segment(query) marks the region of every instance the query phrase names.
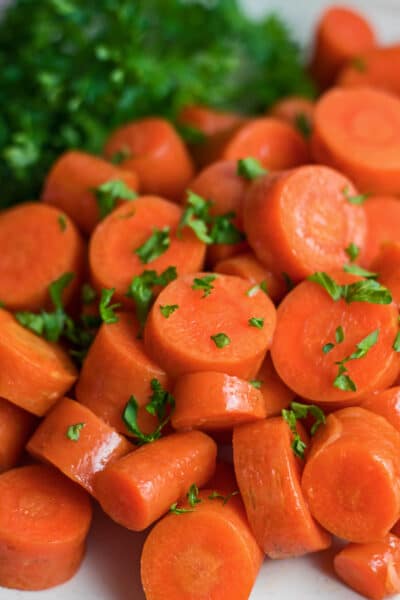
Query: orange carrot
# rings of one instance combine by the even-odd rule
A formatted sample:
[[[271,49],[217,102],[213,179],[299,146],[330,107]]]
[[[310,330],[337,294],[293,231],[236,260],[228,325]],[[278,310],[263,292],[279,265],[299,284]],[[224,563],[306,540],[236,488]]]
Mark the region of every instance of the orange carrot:
[[[267,355],[252,385],[259,385],[260,392],[263,395],[267,417],[274,416],[280,416],[282,409],[286,409],[295,398],[295,393],[285,385],[278,375],[274,367],[270,354]]]
[[[225,145],[221,154],[221,160],[234,160],[243,159],[250,156],[259,160],[266,169],[277,170],[291,168],[309,162],[309,153],[307,144],[302,136],[289,125],[276,118],[269,117],[253,119],[238,129]]]
[[[176,381],[173,393],[175,400],[175,408],[172,414],[171,422],[173,427],[178,430],[198,429],[207,431],[229,429],[239,424],[264,419],[266,415],[264,400],[260,391],[246,381],[223,373],[209,371],[183,375]]]
[[[363,207],[352,204],[347,199],[355,196],[356,192],[350,181],[338,172],[324,166],[310,165],[295,169],[274,177],[266,176],[256,181],[247,196],[244,208],[244,223],[249,242],[260,261],[277,273],[286,273],[293,281],[299,281],[316,271],[340,268],[348,259],[346,248],[352,243],[363,249],[366,236],[366,219]]]
[[[27,450],[35,457],[56,467],[65,475],[80,485],[90,493],[93,494],[93,481],[96,474],[108,464],[130,452],[134,449],[127,440],[110,427],[104,423],[86,407],[68,398],[63,398],[53,408],[39,426],[27,444]]]
[[[379,254],[371,264],[370,268],[375,270],[379,275],[379,281],[390,290],[394,301],[400,308],[400,241],[398,242],[392,242],[384,243],[381,247]]]
[[[79,234],[72,221],[56,208],[37,203],[25,203],[0,213],[0,300],[9,310],[24,310],[35,311],[50,305],[48,290],[49,285],[67,271],[75,273],[74,281],[64,290],[63,299],[65,304],[71,300],[79,285],[84,266],[84,246]]]
[[[181,277],[171,283],[161,292],[150,313],[145,328],[144,337],[146,349],[151,357],[173,378],[188,373],[214,370],[245,379],[251,379],[255,376],[271,343],[275,324],[275,308],[264,292],[257,286],[250,287],[248,283],[240,278],[224,275],[200,273]],[[176,310],[166,319],[159,306],[177,305]],[[255,318],[260,321],[258,326],[249,321]]]
[[[0,473],[17,466],[22,454],[27,440],[31,434],[36,423],[36,419],[29,413],[1,398],[0,399]]]
[[[183,514],[169,514],[157,523],[147,538],[143,548],[141,562],[141,578],[147,600],[196,600],[200,599],[231,600],[242,600],[249,597],[262,561],[263,556],[249,528],[241,500],[237,497],[232,498],[224,505],[220,499],[210,499],[211,490],[204,490],[199,495],[200,502],[192,509],[187,503],[184,508],[194,511]],[[172,552],[170,548],[172,539],[174,547]]]
[[[47,176],[41,196],[43,202],[54,205],[64,212],[76,223],[83,233],[90,235],[99,220],[114,208],[117,202],[134,197],[133,191],[138,190],[138,178],[135,173],[119,168],[98,157],[78,151],[68,151],[61,156],[52,167]],[[103,207],[101,203],[101,194],[108,194],[109,204]]]
[[[399,356],[392,348],[398,329],[398,312],[394,304],[377,304],[371,302],[377,301],[390,302],[388,291],[373,282],[368,283],[353,275],[341,272],[334,272],[329,279],[334,287],[334,292],[344,293],[347,300],[341,298],[335,301],[323,286],[311,281],[302,282],[287,295],[278,309],[278,318],[271,353],[274,366],[285,384],[300,396],[321,404],[337,402],[339,406],[354,404],[356,400],[375,390],[385,389],[395,381],[399,368]],[[352,286],[347,288],[339,287],[338,283]]]
[[[234,492],[238,491],[238,487],[234,470],[233,465],[229,463],[219,460],[217,460],[216,467],[213,476],[206,483],[206,487],[224,494],[231,494]]]
[[[0,476],[0,586],[25,590],[41,590],[61,584],[71,578],[78,569],[83,558],[85,547],[85,539],[89,529],[92,512],[89,497],[80,489],[50,467],[42,465],[31,465],[8,471]]]
[[[128,313],[118,313],[118,322],[110,324],[103,324],[98,332],[85,360],[76,389],[76,396],[78,400],[116,430],[128,434],[127,429],[122,419],[122,414],[130,395],[134,395],[139,407],[139,424],[142,430],[149,432],[155,429],[155,420],[143,407],[148,403],[151,393],[151,380],[156,379],[164,388],[168,388],[169,384],[166,373],[154,362],[145,353],[143,341],[138,339],[139,327],[137,321],[133,315]]]
[[[314,108],[314,104],[311,100],[301,97],[295,96],[291,96],[278,101],[269,111],[269,114],[294,126],[306,137],[308,137],[312,130]]]
[[[194,129],[207,136],[229,129],[238,123],[243,121],[243,117],[236,113],[224,111],[219,111],[210,107],[199,105],[187,105],[179,113],[177,120],[180,125],[186,126]]]
[[[287,287],[283,277],[274,273],[261,264],[252,252],[248,252],[230,257],[220,261],[214,266],[214,272],[229,275],[234,275],[250,281],[253,285],[265,282],[265,288],[270,298],[275,302],[279,302],[283,297],[287,291]]]
[[[113,520],[127,528],[136,531],[143,530],[167,512],[171,505],[183,497],[192,483],[200,487],[208,481],[215,470],[216,452],[216,444],[208,436],[201,432],[194,431],[186,433],[176,433],[143,446],[108,466],[95,477],[95,495],[104,510]]]
[[[367,219],[368,230],[363,261],[367,267],[376,259],[383,243],[388,242],[400,242],[400,202],[396,197],[390,196],[377,196],[369,199],[365,202],[364,207]]]
[[[330,536],[315,523],[303,497],[300,484],[301,472],[300,458],[296,457],[291,446],[292,434],[287,424],[281,417],[241,426],[234,429],[233,440],[234,463],[237,480],[252,530],[261,548],[271,558],[284,558],[322,550],[330,545]],[[299,424],[298,430],[302,438],[307,437]]]
[[[178,237],[177,228],[182,215],[182,210],[174,204],[154,196],[141,196],[131,205],[124,205],[115,210],[97,226],[91,238],[89,250],[89,261],[93,283],[97,289],[108,288],[115,288],[115,299],[129,306],[130,302],[126,297],[129,286],[134,276],[139,275],[146,269],[160,273],[170,266],[175,266],[179,274],[189,273],[201,269],[205,253],[205,244],[199,240],[189,228],[185,227]],[[158,247],[158,252],[145,254],[140,252],[143,245],[154,235],[159,235],[163,241]]]
[[[374,47],[376,42],[374,31],[368,21],[360,14],[348,8],[337,6],[333,6],[322,15],[316,33],[315,47],[311,64],[311,71],[320,86],[325,88],[332,84],[340,68],[350,59]]]
[[[75,367],[64,350],[56,344],[48,342],[18,324],[11,314],[4,310],[0,309],[0,396],[34,414],[42,417],[51,407],[73,384],[77,377],[77,372]]]
[[[337,574],[344,583],[362,595],[373,600],[381,600],[387,596],[400,592],[400,539],[393,535],[387,535],[383,540],[367,544],[349,544],[335,556],[334,567]]]
[[[146,194],[158,194],[172,200],[179,200],[194,174],[194,168],[188,152],[183,142],[175,130],[166,120],[159,118],[146,118],[141,120],[129,123],[121,127],[112,133],[105,146],[105,154],[110,160],[120,155],[122,159],[120,164],[123,169],[131,170],[138,175],[142,192]]]
[[[400,513],[400,434],[382,417],[362,408],[351,407],[332,413],[327,417],[325,426],[319,428],[314,438],[302,478],[302,488],[314,518],[331,533],[349,541],[359,543],[367,543],[381,540],[390,530],[397,520]]]
[[[400,432],[400,387],[396,386],[385,390],[368,395],[362,399],[361,407],[384,417],[396,429]]]
[[[369,88],[333,88],[322,97],[317,104],[314,115],[314,131],[311,141],[313,156],[315,160],[336,168],[341,171],[351,179],[361,192],[379,195],[398,194],[400,189],[400,99],[381,90]]]

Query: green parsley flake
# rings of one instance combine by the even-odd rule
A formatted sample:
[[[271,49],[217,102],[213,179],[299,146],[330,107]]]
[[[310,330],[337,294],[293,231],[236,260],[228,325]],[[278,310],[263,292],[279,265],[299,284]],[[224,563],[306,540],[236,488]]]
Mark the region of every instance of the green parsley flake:
[[[127,185],[121,180],[109,180],[96,188],[92,189],[96,199],[98,207],[100,219],[103,219],[113,211],[118,200],[134,200],[137,196],[136,192],[127,187]]]
[[[67,221],[65,215],[60,214],[58,217],[58,223],[61,230],[63,232],[66,230],[67,226]]]
[[[312,133],[312,126],[310,121],[306,114],[302,112],[296,114],[295,119],[295,125],[298,131],[307,139],[309,139]]]
[[[264,324],[264,318],[259,318],[253,317],[248,320],[249,325],[256,328],[260,329],[263,328]]]
[[[101,293],[101,297],[99,305],[99,311],[101,319],[104,323],[108,324],[112,324],[118,322],[118,317],[115,313],[115,310],[119,308],[122,305],[119,303],[115,303],[110,305],[111,300],[115,292],[115,288],[110,289],[102,289]]]
[[[201,278],[194,278],[192,286],[192,290],[200,290],[204,292],[202,298],[209,296],[214,287],[211,283],[217,279],[217,275],[207,275]]]
[[[237,174],[242,177],[249,180],[253,180],[259,177],[268,173],[268,170],[264,168],[261,164],[259,160],[253,157],[246,157],[248,158],[238,160],[237,167]]]
[[[231,498],[239,494],[239,491],[237,490],[234,491],[225,496],[217,491],[215,490],[207,497],[211,500],[222,500],[222,505],[224,506],[228,503]]]
[[[69,426],[66,433],[66,437],[70,440],[76,442],[80,439],[80,435],[81,431],[85,426],[86,424],[82,422],[81,423],[77,423]]]
[[[357,245],[352,242],[351,242],[348,247],[345,248],[345,251],[351,262],[352,262],[358,258],[360,252],[360,248]]]
[[[162,315],[167,319],[171,316],[170,315],[174,313],[179,307],[179,305],[175,304],[173,305],[159,305],[159,308]]]
[[[355,264],[345,264],[343,267],[344,272],[352,274],[363,277],[369,279],[375,279],[378,275],[378,273],[372,272],[365,269]]]
[[[217,334],[210,336],[210,337],[218,348],[223,348],[229,345],[231,342],[230,338],[224,333],[217,333]]]
[[[170,238],[170,226],[166,226],[161,229],[162,230],[155,228],[152,234],[140,247],[135,250],[135,254],[137,254],[143,264],[147,264],[153,261],[166,252],[170,246],[171,241]]]
[[[140,275],[134,277],[130,285],[126,296],[134,301],[136,310],[136,316],[141,327],[142,330],[149,312],[154,300],[154,288],[159,286],[164,287],[169,283],[177,278],[176,266],[170,266],[164,271],[159,276],[155,270],[146,270]]]
[[[260,290],[264,292],[264,293],[268,295],[268,292],[267,283],[265,279],[258,284],[253,285],[248,291],[247,289],[246,295],[249,297],[254,297]]]
[[[262,385],[262,381],[261,380],[257,380],[253,379],[255,380],[250,380],[249,383],[251,385],[255,388],[258,389],[260,389]]]
[[[400,332],[398,332],[392,346],[394,351],[396,352],[400,352]]]
[[[351,195],[349,186],[347,184],[343,189],[342,193],[347,201],[351,204],[356,205],[362,205],[369,196],[369,194],[363,194]]]

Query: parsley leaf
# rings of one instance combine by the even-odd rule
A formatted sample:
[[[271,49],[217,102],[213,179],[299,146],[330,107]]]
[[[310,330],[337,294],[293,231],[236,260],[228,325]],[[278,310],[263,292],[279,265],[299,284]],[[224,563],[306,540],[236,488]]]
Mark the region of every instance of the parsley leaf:
[[[58,223],[61,230],[63,232],[66,230],[67,226],[67,221],[65,215],[61,214],[58,217]]]
[[[154,288],[158,286],[164,287],[169,283],[177,278],[177,274],[176,267],[170,266],[159,275],[153,270],[146,270],[140,275],[134,277],[130,285],[126,296],[134,301],[136,310],[136,315],[141,328],[143,328],[145,322],[149,311],[154,300]]]
[[[369,196],[369,194],[363,194],[351,195],[349,186],[347,184],[343,189],[342,193],[346,199],[350,204],[357,205],[362,205]]]
[[[316,272],[307,279],[316,283],[325,289],[332,299],[336,301],[343,298],[347,303],[356,302],[366,302],[376,304],[390,304],[392,301],[392,297],[388,289],[383,286],[373,279],[364,280],[345,285],[338,285],[330,276],[323,272]]]
[[[306,114],[302,112],[296,114],[295,119],[295,125],[297,129],[306,139],[310,138],[310,137],[312,133],[312,126],[310,121]]]
[[[332,299],[336,301],[342,297],[342,287],[338,284],[328,275],[324,272],[316,272],[308,277],[308,280],[316,283],[325,289]]]
[[[115,303],[110,306],[111,299],[115,292],[115,288],[110,289],[102,289],[101,293],[101,297],[99,305],[99,311],[101,319],[104,323],[109,324],[115,323],[119,320],[117,316],[114,311],[122,305],[119,303]]]
[[[333,385],[335,387],[343,391],[356,391],[357,389],[356,385],[352,379],[351,379],[347,373],[347,371],[343,372],[345,373],[338,373],[338,374],[334,380]]]
[[[342,326],[338,326],[335,332],[335,337],[336,343],[338,343],[339,344],[343,342],[345,338],[344,331]]]
[[[178,504],[177,502],[171,505],[169,511],[170,513],[178,515],[186,513],[194,512],[194,509],[178,508]]]
[[[356,275],[361,276],[368,279],[373,279],[377,277],[379,273],[375,273],[367,270],[355,264],[346,264],[343,266],[343,270],[348,273]]]
[[[334,344],[332,343],[327,343],[322,347],[322,351],[324,354],[328,353],[334,348]]]
[[[258,389],[260,389],[262,385],[262,381],[261,380],[257,380],[253,379],[254,380],[250,380],[249,383],[251,385],[255,388]]]
[[[397,334],[392,347],[395,352],[400,352],[400,332]]]
[[[111,163],[115,165],[119,165],[123,163],[126,159],[131,158],[132,154],[130,149],[126,146],[125,146],[123,147],[122,147],[113,154],[110,159]]]
[[[98,207],[100,219],[103,219],[113,211],[118,200],[134,200],[138,195],[132,190],[121,180],[115,179],[117,180],[110,180],[97,187],[92,190],[95,195]]]
[[[69,440],[77,442],[80,438],[80,434],[81,430],[85,427],[86,424],[82,422],[83,423],[77,423],[69,426],[66,433],[66,436]]]
[[[49,289],[49,294],[52,301],[56,309],[63,309],[62,294],[63,292],[73,280],[75,276],[74,273],[68,272],[57,279],[50,284]]]
[[[97,292],[90,284],[86,283],[82,286],[81,291],[81,297],[83,304],[87,305],[92,303],[97,297]]]
[[[192,286],[192,290],[200,290],[204,292],[202,298],[209,296],[211,292],[214,287],[211,283],[218,277],[215,275],[207,275],[201,278],[194,278]]]
[[[138,248],[135,250],[135,254],[137,254],[143,264],[147,264],[153,261],[166,252],[170,246],[171,241],[170,238],[170,226],[166,226],[161,229],[154,228],[152,235]]]
[[[207,497],[211,500],[218,500],[218,499],[222,500],[223,507],[224,506],[225,506],[231,498],[239,494],[239,491],[237,490],[234,491],[225,496],[218,492],[218,491],[215,490]]]
[[[349,258],[352,263],[358,257],[360,252],[360,248],[355,244],[352,241],[346,249],[345,247],[345,251]]]
[[[175,406],[175,401],[173,395],[166,391],[163,387],[157,378],[153,378],[150,383],[152,391],[149,402],[146,406],[146,411],[150,414],[157,417],[160,422],[163,422],[166,417],[168,409],[172,411]]]
[[[162,315],[167,319],[171,316],[170,315],[174,313],[179,307],[179,305],[175,304],[171,305],[159,305],[159,308]]]
[[[268,173],[268,170],[264,168],[261,164],[259,160],[253,157],[246,157],[248,158],[238,160],[237,167],[237,174],[245,179],[252,180],[257,178]]]
[[[187,144],[194,145],[201,144],[206,141],[207,137],[201,130],[195,127],[184,124],[178,124],[178,131],[181,136]]]
[[[338,373],[333,382],[333,386],[343,391],[356,391],[357,387],[355,383],[348,374],[346,363],[352,360],[363,358],[373,346],[377,343],[379,335],[379,329],[372,332],[356,344],[356,351],[347,357],[334,363],[338,365]]]
[[[263,328],[264,324],[264,318],[259,318],[253,317],[248,320],[249,325],[256,328],[260,329]]]
[[[202,502],[202,500],[198,497],[199,491],[199,490],[196,484],[192,484],[189,489],[188,494],[187,492],[187,497],[189,505],[193,508],[197,504]]]
[[[254,297],[260,290],[264,292],[264,293],[268,295],[267,283],[265,279],[258,284],[253,285],[248,291],[247,289],[246,295],[249,297]]]
[[[232,220],[237,215],[233,212],[229,212],[225,214],[213,217],[213,224],[210,233],[211,241],[215,244],[226,244],[231,245],[236,244],[244,240],[245,236],[234,224]]]
[[[292,410],[283,409],[281,414],[283,418],[287,423],[293,435],[293,440],[291,446],[294,453],[300,458],[304,459],[304,452],[306,448],[306,444],[302,441],[300,436],[297,430],[296,420],[296,416]]]
[[[290,410],[287,409],[283,409],[281,414],[287,423],[293,435],[292,449],[296,455],[303,459],[306,445],[302,440],[297,430],[297,420],[307,418],[309,414],[315,419],[310,431],[313,436],[321,425],[325,424],[326,420],[325,415],[321,409],[315,405],[304,404],[297,402],[292,402],[290,406]]]
[[[221,332],[211,336],[210,337],[218,348],[222,348],[225,347],[231,343],[230,339],[226,334]]]

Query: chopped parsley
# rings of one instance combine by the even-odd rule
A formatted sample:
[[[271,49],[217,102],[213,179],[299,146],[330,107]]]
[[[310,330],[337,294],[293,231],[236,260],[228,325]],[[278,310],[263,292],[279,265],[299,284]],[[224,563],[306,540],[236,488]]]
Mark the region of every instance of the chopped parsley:
[[[154,300],[154,288],[159,286],[164,287],[169,283],[177,278],[177,274],[176,267],[170,266],[159,275],[153,270],[146,270],[140,275],[134,277],[130,285],[126,296],[135,302],[136,316],[141,327],[143,327],[150,309]]]
[[[356,302],[364,302],[376,304],[389,304],[393,301],[389,290],[373,279],[369,279],[355,282],[350,284],[342,285],[337,284],[331,277],[324,272],[317,272],[308,277],[308,280],[314,282],[323,287],[333,300],[337,301],[343,298],[347,303]]]
[[[86,283],[82,286],[81,291],[81,297],[83,304],[87,305],[92,303],[92,302],[96,300],[97,296],[97,292],[96,291],[90,284]]]
[[[134,200],[137,196],[136,192],[127,187],[127,185],[121,180],[115,179],[117,180],[110,180],[93,189],[92,190],[95,196],[97,202],[100,220],[109,215],[115,208],[118,200]]]
[[[246,295],[249,297],[254,297],[260,290],[264,292],[264,293],[268,295],[268,291],[267,284],[266,280],[264,280],[259,283],[254,285],[250,288],[247,290]]]
[[[115,292],[115,288],[110,289],[102,289],[101,293],[101,297],[99,305],[99,310],[101,321],[107,324],[110,324],[118,322],[118,317],[115,313],[115,310],[119,308],[122,305],[119,303],[110,304],[112,298]]]
[[[363,194],[351,195],[349,186],[347,184],[343,189],[342,193],[347,201],[351,204],[356,205],[362,205],[369,196],[369,194]]]
[[[179,305],[175,304],[171,305],[159,305],[159,308],[162,315],[167,319],[169,318],[171,314],[173,314],[179,307]]]
[[[297,129],[306,139],[310,138],[310,137],[312,133],[312,126],[310,121],[306,114],[302,112],[296,114],[295,119],[295,125]]]
[[[154,228],[153,232],[149,238],[138,248],[135,250],[135,254],[137,254],[143,264],[147,264],[155,260],[167,251],[170,246],[171,241],[170,238],[170,226],[166,226],[161,229]]]
[[[81,431],[85,426],[86,424],[82,422],[81,423],[77,423],[69,426],[66,432],[66,437],[70,440],[75,442],[79,440]]]
[[[351,262],[355,261],[359,255],[360,251],[360,249],[357,245],[352,242],[345,249],[345,251]]]
[[[341,360],[336,362],[338,366],[338,373],[333,382],[333,386],[343,391],[356,391],[357,387],[354,381],[350,377],[346,365],[349,361],[363,358],[373,346],[377,343],[379,335],[379,329],[372,332],[356,344],[356,350],[350,355]]]
[[[259,318],[253,317],[248,320],[249,325],[256,328],[260,329],[263,328],[264,324],[264,318]]]
[[[343,267],[344,272],[352,274],[363,277],[367,279],[375,279],[378,275],[378,273],[372,272],[365,269],[355,264],[345,264]]]
[[[239,494],[239,491],[237,490],[234,491],[225,496],[217,491],[215,490],[207,497],[211,500],[222,500],[223,507],[224,506],[228,503],[231,498]]]
[[[237,165],[237,174],[242,177],[249,180],[253,180],[259,177],[268,173],[268,170],[263,167],[259,160],[253,157],[248,157],[244,159],[239,159]]]
[[[231,342],[230,338],[224,333],[217,333],[217,334],[210,336],[210,337],[218,348],[223,348],[229,345]]]
[[[67,226],[67,221],[65,215],[61,214],[58,217],[58,223],[61,230],[63,232],[66,230]]]
[[[217,275],[207,275],[201,278],[194,278],[192,286],[192,290],[200,290],[204,292],[202,298],[209,296],[214,287],[211,283],[217,279]]]
[[[287,423],[293,435],[293,440],[291,445],[294,453],[299,457],[303,459],[306,446],[297,430],[297,420],[306,418],[309,414],[315,419],[310,432],[313,436],[321,425],[325,424],[326,420],[325,415],[321,409],[314,405],[309,405],[296,402],[292,402],[289,409],[282,409],[282,416]]]
[[[257,380],[253,379],[255,380],[250,380],[249,383],[251,385],[255,388],[258,389],[260,389],[262,385],[262,381],[261,380]]]

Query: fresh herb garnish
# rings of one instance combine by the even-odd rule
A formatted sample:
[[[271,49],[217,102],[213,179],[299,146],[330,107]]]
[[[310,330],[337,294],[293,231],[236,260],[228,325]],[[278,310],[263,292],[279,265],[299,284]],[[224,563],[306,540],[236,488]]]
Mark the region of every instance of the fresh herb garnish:
[[[369,196],[369,194],[363,194],[351,195],[349,186],[347,184],[343,189],[343,194],[345,198],[350,204],[357,205],[362,205]]]
[[[345,338],[344,331],[342,326],[338,326],[336,329],[335,334],[335,339],[337,344],[339,344],[343,342]]]
[[[175,304],[171,305],[159,305],[160,311],[163,316],[167,319],[171,316],[170,315],[174,313],[179,307],[179,305]]]
[[[393,343],[393,345],[392,347],[395,352],[400,352],[400,332],[398,332]]]
[[[248,290],[247,289],[246,295],[249,297],[254,297],[260,290],[264,292],[264,293],[268,295],[268,291],[267,284],[266,280],[264,280],[259,283],[254,285]]]
[[[100,219],[104,218],[112,212],[116,206],[117,200],[134,200],[137,196],[136,192],[132,191],[122,180],[109,180],[92,190],[96,199],[98,207]]]
[[[224,333],[221,332],[211,336],[210,337],[218,348],[223,348],[229,345],[231,342],[230,338]]]
[[[81,422],[83,423],[77,423],[69,426],[66,433],[66,437],[70,440],[75,442],[79,440],[81,431],[85,426],[85,423]]]
[[[292,402],[289,409],[282,409],[282,416],[287,423],[293,435],[292,448],[296,455],[303,459],[306,446],[305,442],[303,442],[297,430],[297,420],[307,418],[309,414],[315,419],[310,431],[311,435],[314,435],[320,426],[326,422],[325,416],[322,410],[318,407],[314,405],[309,405],[296,402]]]
[[[372,272],[365,269],[355,264],[345,264],[343,267],[344,272],[345,272],[366,278],[367,279],[374,279],[378,277],[378,273]]]
[[[332,343],[327,343],[322,347],[322,351],[324,354],[328,353],[333,349],[335,345]]]
[[[65,215],[60,214],[58,217],[58,223],[61,230],[63,232],[66,230],[67,226],[67,221]]]
[[[261,380],[257,380],[253,379],[254,380],[250,380],[249,383],[251,385],[255,388],[258,389],[260,389],[262,385],[262,381]]]
[[[239,159],[237,165],[237,174],[245,179],[252,180],[257,178],[268,173],[268,170],[263,167],[259,160],[253,157],[248,157],[244,159]]]
[[[341,360],[336,362],[338,366],[338,373],[333,382],[333,386],[343,391],[356,391],[357,387],[354,381],[350,378],[346,364],[349,361],[363,358],[373,346],[377,343],[379,335],[379,329],[372,332],[356,344],[356,350],[350,355]]]
[[[153,232],[149,238],[138,248],[135,250],[135,254],[137,254],[143,264],[147,264],[153,261],[166,252],[170,246],[171,241],[170,238],[170,226],[166,226],[161,229],[154,228]]]
[[[237,490],[234,491],[225,496],[217,491],[215,490],[207,497],[211,500],[222,500],[223,507],[224,506],[228,503],[231,498],[239,494],[239,491]]]
[[[118,150],[111,156],[110,161],[115,165],[119,165],[132,156],[131,150],[126,146]]]
[[[99,305],[99,311],[102,322],[108,324],[112,324],[118,322],[118,317],[115,313],[115,310],[119,308],[122,305],[119,303],[115,303],[111,305],[110,303],[115,292],[115,288],[110,289],[102,289],[101,293],[101,297]]]
[[[352,242],[345,249],[345,251],[351,262],[355,261],[359,255],[360,251],[360,249],[357,245]]]
[[[189,489],[188,493],[187,494],[187,498],[188,502],[191,507],[195,507],[195,505],[200,503],[203,501],[199,498],[198,493],[199,495],[199,490],[196,484],[192,484]]]
[[[296,114],[295,119],[295,125],[298,131],[307,139],[309,139],[312,133],[312,128],[311,123],[309,119],[305,113],[301,112]]]
[[[212,282],[218,277],[215,275],[207,275],[201,278],[194,278],[192,286],[192,290],[200,290],[204,292],[202,298],[209,296],[214,288]]]
[[[186,143],[192,145],[202,144],[206,141],[207,137],[201,130],[195,127],[184,124],[179,124],[177,128],[179,133]]]
[[[366,302],[376,304],[390,304],[392,301],[392,297],[388,289],[383,286],[373,279],[358,281],[350,284],[342,285],[337,284],[330,276],[323,272],[317,272],[308,277],[308,280],[316,283],[325,289],[332,299],[336,301],[343,298],[347,303],[356,302]]]
[[[176,502],[170,506],[169,512],[173,514],[179,515],[181,514],[194,512],[194,510],[192,509],[182,508],[178,508],[178,503]]]
[[[81,291],[81,297],[83,304],[88,305],[92,303],[97,297],[97,292],[90,284],[86,283],[82,286]]]
[[[171,266],[158,275],[156,271],[152,270],[146,270],[140,275],[134,277],[130,285],[126,296],[134,301],[136,310],[136,315],[141,328],[143,328],[145,322],[149,311],[154,300],[154,288],[159,286],[164,287],[169,283],[177,278],[177,274],[176,267]]]
[[[249,325],[256,328],[260,329],[263,328],[264,324],[264,318],[259,318],[253,317],[248,320]]]
[[[164,422],[168,412],[173,410],[175,406],[175,400],[171,393],[164,389],[162,385],[158,379],[153,378],[150,384],[152,392],[149,402],[146,406],[146,411],[150,414],[157,417],[160,423]]]

